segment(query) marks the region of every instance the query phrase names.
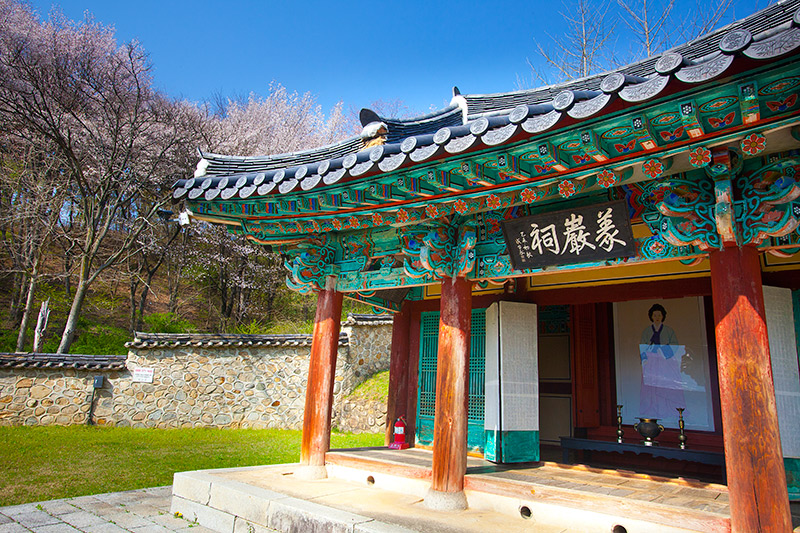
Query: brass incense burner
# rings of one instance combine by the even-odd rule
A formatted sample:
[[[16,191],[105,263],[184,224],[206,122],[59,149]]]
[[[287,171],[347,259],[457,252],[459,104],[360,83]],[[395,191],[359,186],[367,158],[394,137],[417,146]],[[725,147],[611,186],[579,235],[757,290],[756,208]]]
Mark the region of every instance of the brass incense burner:
[[[639,418],[639,422],[634,425],[634,429],[645,439],[641,443],[647,446],[659,445],[654,439],[664,430],[664,426],[658,423],[658,418]]]

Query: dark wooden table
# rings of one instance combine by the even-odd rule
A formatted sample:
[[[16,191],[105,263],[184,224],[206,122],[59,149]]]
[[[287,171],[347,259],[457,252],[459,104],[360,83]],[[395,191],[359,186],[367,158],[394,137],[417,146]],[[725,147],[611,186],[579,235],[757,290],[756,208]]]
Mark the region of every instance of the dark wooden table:
[[[679,448],[659,446],[647,446],[642,444],[626,442],[606,441],[565,437],[560,437],[564,463],[569,465],[569,450],[579,450],[622,453],[627,452],[650,455],[654,457],[660,457],[720,466],[724,465],[724,454],[717,452],[687,449],[683,450]]]

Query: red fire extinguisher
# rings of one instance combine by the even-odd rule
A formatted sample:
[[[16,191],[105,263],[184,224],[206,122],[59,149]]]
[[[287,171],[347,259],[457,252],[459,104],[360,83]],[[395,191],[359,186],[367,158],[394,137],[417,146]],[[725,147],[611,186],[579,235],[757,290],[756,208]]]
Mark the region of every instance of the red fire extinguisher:
[[[409,445],[406,441],[405,436],[406,424],[402,416],[397,419],[394,425],[394,440],[389,446],[390,449],[395,449],[399,450],[409,448]]]

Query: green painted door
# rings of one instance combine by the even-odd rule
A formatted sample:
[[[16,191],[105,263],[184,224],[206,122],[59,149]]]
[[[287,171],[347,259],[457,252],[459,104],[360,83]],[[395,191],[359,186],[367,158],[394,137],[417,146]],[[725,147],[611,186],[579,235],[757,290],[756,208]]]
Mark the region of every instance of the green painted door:
[[[418,399],[416,437],[416,442],[422,445],[432,445],[434,424],[439,318],[439,312],[426,312],[421,315],[419,372],[418,381]],[[482,453],[484,448],[484,390],[485,368],[485,309],[473,309],[471,319],[468,419],[468,450]]]

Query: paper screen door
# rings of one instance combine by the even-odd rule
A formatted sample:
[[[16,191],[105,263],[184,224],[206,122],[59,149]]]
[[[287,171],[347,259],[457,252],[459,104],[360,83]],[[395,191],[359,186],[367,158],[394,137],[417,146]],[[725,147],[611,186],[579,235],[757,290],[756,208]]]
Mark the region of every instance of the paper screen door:
[[[500,463],[539,461],[539,416],[537,312],[537,305],[511,302],[496,302],[486,310],[486,344],[485,425],[486,439],[484,455],[485,459]]]
[[[800,500],[800,423],[800,372],[798,368],[798,354],[792,294],[791,289],[764,286],[763,289],[768,337],[778,415],[778,420],[790,499],[794,501]]]

